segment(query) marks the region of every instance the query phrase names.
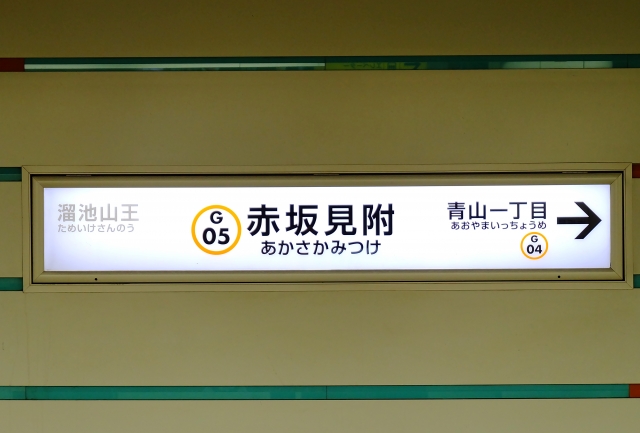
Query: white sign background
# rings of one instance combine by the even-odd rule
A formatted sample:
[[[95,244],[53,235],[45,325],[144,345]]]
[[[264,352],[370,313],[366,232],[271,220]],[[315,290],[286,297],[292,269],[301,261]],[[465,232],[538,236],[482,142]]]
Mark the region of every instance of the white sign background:
[[[516,185],[510,186],[266,187],[114,188],[44,188],[44,271],[230,271],[383,270],[578,269],[611,267],[610,185]],[[203,252],[192,239],[191,228],[195,216],[204,208],[213,205],[223,205],[233,210],[241,220],[242,232],[237,246],[226,254],[213,255]],[[363,205],[370,204],[387,209],[389,202],[393,205],[393,235],[376,236],[374,230],[363,236]],[[316,235],[295,236],[295,230],[286,231],[290,219],[285,215],[291,205],[317,205]],[[98,224],[121,224],[110,221],[100,222],[100,207],[118,207],[118,219],[122,217],[122,204],[137,204],[133,231],[98,232]],[[249,234],[249,209],[263,205],[277,208],[279,231],[266,236]],[[328,223],[328,205],[353,205],[353,220],[357,233],[352,236],[342,235],[340,228],[330,236],[324,233],[332,227]],[[584,213],[574,202],[584,202],[602,220],[585,239],[575,239],[587,224],[557,225],[557,217],[586,217]],[[521,251],[520,244],[526,233],[542,232],[549,242],[548,252],[539,260],[527,259]],[[499,222],[500,229],[470,228],[466,230],[450,228],[454,222]],[[97,207],[97,222],[78,221],[80,204]],[[376,254],[351,254],[360,248],[348,242],[373,242],[381,242]],[[464,220],[450,219],[447,205],[452,202],[465,202]],[[546,219],[531,219],[531,202],[546,202]],[[76,213],[75,222],[61,221],[60,205],[74,204]],[[476,202],[487,207],[487,219],[469,219],[469,204],[475,209]],[[60,227],[96,224],[94,232],[62,232]],[[328,243],[329,249],[321,255],[313,254],[315,240]],[[295,250],[286,255],[278,254],[281,241],[293,243]],[[276,252],[272,255],[262,254],[264,240],[275,242]],[[330,253],[336,240],[348,247],[342,254]],[[296,252],[301,241],[309,242],[308,255],[301,255]],[[235,224],[225,212],[225,224],[235,236]],[[516,207],[508,202],[528,202],[520,208],[520,219],[515,219]],[[511,229],[512,221],[527,224],[527,229]],[[508,212],[489,212],[493,208],[508,209]],[[535,229],[528,228],[532,220],[537,224]],[[543,220],[546,228],[536,228]],[[201,231],[204,223],[199,221],[197,228]]]

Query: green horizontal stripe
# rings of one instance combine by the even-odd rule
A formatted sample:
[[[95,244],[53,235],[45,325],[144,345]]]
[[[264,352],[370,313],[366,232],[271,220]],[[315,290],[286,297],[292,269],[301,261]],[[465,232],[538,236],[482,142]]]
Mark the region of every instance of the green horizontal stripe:
[[[23,291],[23,278],[7,277],[0,277],[0,291]]]
[[[54,71],[58,72],[89,71],[224,71],[240,71],[299,70],[325,70],[324,58],[312,57],[273,57],[269,58],[259,57],[243,58],[233,57],[211,58],[155,58],[59,58],[25,59],[25,71]]]
[[[514,56],[424,56],[402,57],[369,57],[349,58],[327,57],[327,69],[342,70],[382,70],[405,69],[436,70],[467,70],[490,69],[559,69],[628,68],[633,62],[634,56],[628,55],[534,55],[518,55]]]
[[[102,387],[39,387],[26,387],[26,398],[30,400],[322,400],[326,399],[326,387],[322,386],[260,386],[238,387],[229,386],[223,387],[189,386],[156,386],[146,387],[142,386]]]
[[[114,57],[102,58],[98,57],[80,58],[35,58],[25,59],[25,65],[42,64],[48,64],[52,65],[63,64],[77,65],[80,64],[149,64],[166,63],[170,64],[195,63],[284,63],[288,62],[305,63],[312,63],[320,61],[324,62],[325,57],[311,56],[305,57]]]
[[[22,181],[22,169],[19,167],[0,167],[0,181]]]
[[[104,72],[123,71],[142,71],[146,72],[155,71],[254,71],[325,70],[325,63],[259,63],[239,64],[217,63],[189,63],[173,64],[169,63],[149,64],[144,63],[136,64],[110,64],[81,64],[71,65],[67,64],[49,65],[31,65],[25,69],[28,72],[81,72],[100,71]]]
[[[556,385],[546,384],[544,385],[468,385],[386,386],[246,386],[242,387],[226,386],[101,386],[50,386],[0,387],[0,399],[25,400],[375,400],[420,399],[424,400],[443,399],[578,399],[629,398],[629,384],[602,384]]]
[[[591,398],[629,398],[629,385],[471,385],[467,386],[461,385],[442,385],[440,386],[336,386],[328,387],[327,394],[327,399],[354,400],[407,399],[568,399]]]
[[[25,391],[26,387],[20,386],[0,386],[0,400],[24,400],[26,397]]]
[[[633,276],[633,287],[636,288],[640,288],[640,274],[637,274]]]
[[[25,59],[25,71],[77,71],[179,71],[270,70],[470,70],[493,69],[591,69],[640,68],[640,55],[610,54],[612,55],[496,55],[460,56],[383,56],[297,57],[210,57],[160,58],[156,57],[128,58],[39,58]]]

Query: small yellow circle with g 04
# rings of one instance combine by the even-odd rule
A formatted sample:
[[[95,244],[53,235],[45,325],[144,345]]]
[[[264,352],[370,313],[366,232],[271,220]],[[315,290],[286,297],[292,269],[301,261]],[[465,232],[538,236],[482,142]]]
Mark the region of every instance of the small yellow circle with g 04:
[[[549,246],[547,238],[543,234],[539,232],[530,232],[525,235],[522,240],[520,246],[521,251],[523,255],[527,258],[532,260],[536,260],[540,259],[545,256],[548,251]]]

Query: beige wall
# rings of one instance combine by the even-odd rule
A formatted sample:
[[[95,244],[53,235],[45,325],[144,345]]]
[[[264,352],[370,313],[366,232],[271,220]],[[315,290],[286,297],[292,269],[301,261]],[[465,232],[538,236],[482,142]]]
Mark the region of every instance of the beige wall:
[[[0,227],[0,251],[0,277],[22,277],[22,230],[21,205],[21,184],[17,182],[0,182]]]
[[[0,166],[45,165],[152,165],[433,164],[555,162],[640,162],[640,72],[636,70],[535,71],[275,72],[163,73],[54,73],[0,74]],[[464,292],[160,293],[78,294],[0,293],[0,385],[209,385],[609,383],[640,382],[640,290],[617,291],[595,290],[557,291],[550,290]],[[386,11],[375,2],[303,4],[299,2],[202,2],[197,9],[186,3],[157,2],[152,8],[118,2],[63,2],[46,10],[31,1],[1,5],[0,14],[0,56],[489,54],[520,53],[640,53],[639,2],[594,2],[576,9],[570,1],[515,6],[510,2],[487,2],[392,2]],[[325,402],[0,402],[0,432],[175,431],[192,425],[197,429],[288,431],[424,430],[428,426],[440,431],[636,431],[639,401],[600,400],[590,401]],[[20,276],[20,195],[18,183],[0,183],[0,276]],[[634,213],[636,272],[640,269],[640,212]],[[634,198],[640,203],[640,181],[635,181]]]
[[[90,432],[94,433],[137,432],[163,433],[189,431],[200,432],[222,431],[230,433],[261,432],[369,432],[373,433],[434,431],[444,433],[474,432],[479,433],[513,432],[524,433],[600,433],[605,432],[636,433],[640,417],[637,400],[543,400],[486,401],[417,401],[365,402],[361,401],[291,402],[40,402],[10,402],[0,405],[0,429],[14,433]]]
[[[373,0],[280,0],[267,2],[258,0],[162,0],[153,2],[118,0],[103,1],[59,0],[54,5],[38,0],[24,0],[17,2],[4,2],[0,7],[0,57],[125,56],[273,56],[507,54],[640,53],[640,29],[637,25],[640,3],[630,0],[599,0],[577,3],[572,0],[513,1],[509,0],[420,0],[377,1]]]
[[[640,162],[637,115],[640,111],[640,69],[622,70],[418,71],[245,72],[87,73],[29,73],[0,75],[0,132],[3,142],[0,157],[4,165],[181,165],[396,164],[517,163],[538,162]]]

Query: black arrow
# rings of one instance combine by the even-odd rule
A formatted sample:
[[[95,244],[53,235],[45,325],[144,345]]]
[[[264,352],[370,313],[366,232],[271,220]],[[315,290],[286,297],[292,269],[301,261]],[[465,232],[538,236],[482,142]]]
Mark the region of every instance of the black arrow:
[[[557,224],[588,224],[587,227],[574,239],[583,239],[602,221],[584,202],[574,202],[589,216],[583,217],[557,217]]]

